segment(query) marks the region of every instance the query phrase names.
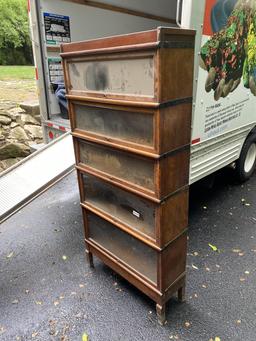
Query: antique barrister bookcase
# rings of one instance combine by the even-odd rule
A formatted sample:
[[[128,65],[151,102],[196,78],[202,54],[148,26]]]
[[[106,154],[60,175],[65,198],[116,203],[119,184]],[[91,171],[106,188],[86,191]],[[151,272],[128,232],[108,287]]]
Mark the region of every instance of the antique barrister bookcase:
[[[179,301],[184,299],[187,242],[188,192],[192,100],[192,89],[194,49],[194,31],[170,28],[159,28],[155,30],[76,43],[65,44],[61,47],[74,146],[84,222],[86,250],[89,262],[93,267],[93,255],[95,255],[155,301],[159,323],[165,322],[165,304],[176,291]]]

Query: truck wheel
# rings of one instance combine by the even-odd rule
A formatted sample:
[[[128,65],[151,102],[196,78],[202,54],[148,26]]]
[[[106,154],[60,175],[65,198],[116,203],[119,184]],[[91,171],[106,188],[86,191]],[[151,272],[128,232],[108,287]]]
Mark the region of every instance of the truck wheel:
[[[240,182],[244,182],[248,180],[254,172],[256,164],[256,133],[253,133],[247,138],[242,148],[241,153],[239,158],[236,162],[236,173],[237,177]]]

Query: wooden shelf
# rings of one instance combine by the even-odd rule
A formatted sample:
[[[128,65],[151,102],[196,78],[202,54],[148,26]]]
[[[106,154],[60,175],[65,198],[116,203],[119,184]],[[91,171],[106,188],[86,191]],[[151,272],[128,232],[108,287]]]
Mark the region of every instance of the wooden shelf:
[[[159,251],[161,251],[187,228],[188,220],[188,188],[183,188],[170,196],[162,202],[158,204],[129,192],[89,174],[84,174],[78,171],[78,176],[81,190],[81,206],[107,220],[113,224]],[[161,226],[165,226],[164,230]]]
[[[165,304],[176,291],[180,300],[184,300],[187,244],[188,206],[188,186],[190,151],[194,45],[194,31],[177,29],[160,28],[152,31],[62,45],[62,53],[70,116],[84,224],[86,248],[89,262],[93,267],[93,255],[97,256],[112,268],[155,301],[159,322],[163,323],[165,319]]]
[[[184,102],[179,102],[174,105],[156,109],[140,108],[132,109],[124,105],[107,105],[96,103],[92,103],[76,102],[72,101],[69,107],[72,119],[71,122],[72,126],[73,136],[93,142],[104,144],[113,147],[150,157],[157,158],[164,154],[190,145],[191,115],[192,103]]]

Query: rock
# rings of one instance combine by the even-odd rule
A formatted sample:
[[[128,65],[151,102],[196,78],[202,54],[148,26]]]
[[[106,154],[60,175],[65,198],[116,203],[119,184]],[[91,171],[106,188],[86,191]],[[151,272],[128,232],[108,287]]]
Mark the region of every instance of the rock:
[[[12,121],[10,117],[2,115],[0,115],[0,124],[7,125],[9,125],[11,122]]]
[[[5,130],[1,128],[0,129],[0,140],[5,140]]]
[[[32,153],[39,150],[46,145],[41,141],[37,143],[37,141],[34,141],[30,146],[31,153]]]
[[[3,144],[0,144],[0,160],[3,160],[11,158],[20,157],[24,157],[29,155],[30,154],[30,150],[29,146],[26,145],[21,143],[9,142],[7,142]]]
[[[3,112],[3,114],[7,111],[17,106],[17,104],[16,103],[12,101],[8,101],[1,99],[0,106],[0,111],[1,115]]]
[[[16,127],[11,130],[9,135],[8,138],[20,141],[24,141],[29,140],[29,138],[24,130],[24,129],[19,126]]]
[[[43,144],[43,139],[39,138],[41,139],[35,139],[33,142],[38,145],[39,144]]]
[[[3,130],[0,137],[0,141],[5,141],[7,138],[9,134],[9,131]]]
[[[26,101],[22,103],[20,103],[20,107],[25,110],[26,113],[32,116],[36,116],[40,115],[40,113],[39,102],[37,100],[33,100],[31,101]]]
[[[21,114],[21,115],[17,117],[16,122],[17,122],[22,126],[26,125],[24,124],[39,125],[39,122],[32,116],[28,114]]]
[[[41,125],[41,116],[40,115],[37,115],[33,117],[38,121],[39,125]]]
[[[24,158],[8,158],[10,159],[6,159],[0,162],[0,168],[2,168],[4,170],[12,166]]]
[[[7,111],[6,114],[7,115],[14,121],[15,121],[17,117],[24,113],[25,113],[25,111],[19,107],[14,107],[16,108],[12,108],[12,109]]]
[[[12,128],[14,128],[18,126],[19,124],[16,122],[12,122],[10,126]]]
[[[43,137],[42,130],[41,126],[30,125],[26,125],[25,124],[24,129],[33,139],[42,139]]]
[[[10,125],[3,125],[2,128],[4,131],[8,131],[9,133],[10,129]]]

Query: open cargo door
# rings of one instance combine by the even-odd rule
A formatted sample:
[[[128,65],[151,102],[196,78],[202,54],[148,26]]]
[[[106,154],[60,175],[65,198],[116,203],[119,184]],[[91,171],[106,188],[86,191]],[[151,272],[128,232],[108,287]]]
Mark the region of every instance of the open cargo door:
[[[187,15],[190,8],[191,0],[158,0],[157,2],[153,0],[110,0],[106,1],[68,0],[42,0],[34,1],[30,0],[29,9],[30,24],[33,43],[33,48],[40,100],[40,104],[44,133],[45,142],[48,142],[69,130],[69,121],[62,116],[60,110],[54,91],[54,83],[63,82],[63,72],[59,52],[59,46],[61,43],[81,41],[109,36],[153,29],[160,26],[177,26],[189,22]]]

